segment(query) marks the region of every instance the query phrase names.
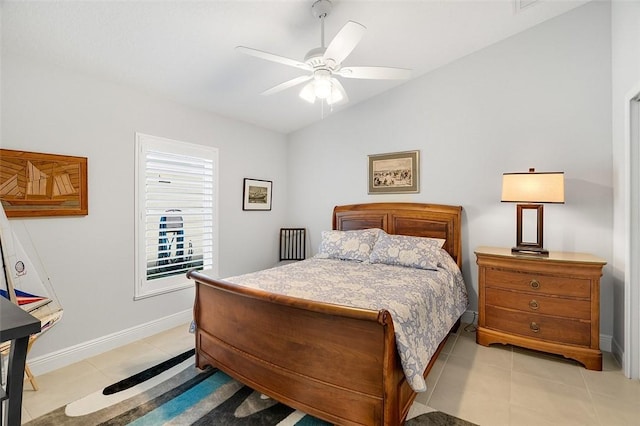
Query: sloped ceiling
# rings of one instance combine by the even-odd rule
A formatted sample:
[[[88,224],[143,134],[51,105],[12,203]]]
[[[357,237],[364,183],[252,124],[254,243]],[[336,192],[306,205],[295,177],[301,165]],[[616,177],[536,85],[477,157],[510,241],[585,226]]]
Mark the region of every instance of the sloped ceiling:
[[[179,102],[287,134],[322,119],[322,115],[333,114],[406,82],[342,79],[351,102],[332,111],[317,104],[310,105],[298,97],[300,86],[269,96],[259,95],[262,91],[291,78],[302,75],[303,71],[238,53],[234,46],[242,45],[301,60],[309,50],[320,45],[320,24],[311,12],[312,0],[251,1],[3,1],[2,6],[2,54],[19,54],[149,91]],[[376,1],[334,0],[332,13],[324,21],[327,43],[349,19],[367,26],[365,36],[343,65],[371,65],[410,68],[414,79],[434,69],[586,3],[587,1],[552,0],[478,0]]]

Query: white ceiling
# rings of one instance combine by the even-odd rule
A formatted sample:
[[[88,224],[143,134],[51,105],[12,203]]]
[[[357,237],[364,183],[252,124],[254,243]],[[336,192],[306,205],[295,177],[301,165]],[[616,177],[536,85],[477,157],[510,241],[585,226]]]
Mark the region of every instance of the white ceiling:
[[[248,1],[50,1],[34,2],[5,0],[2,4],[2,50],[6,52],[38,57],[58,65],[151,91],[176,101],[284,133],[289,133],[321,119],[321,106],[308,104],[297,96],[301,86],[269,96],[260,96],[261,92],[290,78],[303,75],[304,71],[238,53],[233,47],[242,45],[301,60],[309,50],[320,45],[320,23],[311,13],[312,0]],[[413,78],[586,3],[585,0],[428,0],[399,1],[334,0],[332,12],[325,22],[327,44],[349,19],[368,27],[364,38],[342,65],[373,65],[413,69]],[[351,106],[405,82],[342,79],[351,102],[333,111]]]

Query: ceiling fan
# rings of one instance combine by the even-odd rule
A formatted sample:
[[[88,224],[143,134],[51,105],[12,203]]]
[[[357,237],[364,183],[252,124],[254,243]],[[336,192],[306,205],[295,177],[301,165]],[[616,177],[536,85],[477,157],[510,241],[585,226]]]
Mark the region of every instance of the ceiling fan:
[[[255,49],[237,45],[237,50],[243,53],[263,59],[298,68],[310,73],[281,83],[263,92],[262,95],[270,95],[301,84],[307,82],[300,93],[300,97],[313,104],[317,98],[331,105],[348,102],[346,91],[337,77],[361,79],[406,79],[410,77],[412,70],[400,68],[369,66],[342,66],[342,62],[352,52],[363,36],[366,28],[357,22],[348,21],[326,47],[324,39],[324,19],[329,15],[332,5],[331,0],[316,0],[312,6],[312,14],[321,20],[321,46],[308,51],[303,61],[296,60]]]

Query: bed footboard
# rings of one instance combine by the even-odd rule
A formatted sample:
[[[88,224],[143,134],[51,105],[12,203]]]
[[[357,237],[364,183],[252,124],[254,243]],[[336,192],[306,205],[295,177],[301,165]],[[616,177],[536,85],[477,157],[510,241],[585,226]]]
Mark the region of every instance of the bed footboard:
[[[374,311],[313,302],[264,292],[213,279],[201,273],[193,271],[187,275],[196,281],[196,298],[194,309],[196,325],[196,364],[200,369],[210,365],[219,368],[245,384],[288,405],[335,424],[395,425],[402,422],[415,395],[406,383],[396,351],[393,324],[387,311]]]

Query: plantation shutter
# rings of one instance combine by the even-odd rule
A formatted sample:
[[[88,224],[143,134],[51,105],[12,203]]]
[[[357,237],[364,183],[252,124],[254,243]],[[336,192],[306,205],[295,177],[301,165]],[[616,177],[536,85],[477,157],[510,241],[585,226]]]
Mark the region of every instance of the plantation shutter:
[[[217,201],[217,149],[138,134],[137,139],[138,166],[137,199],[139,228],[136,233],[138,237],[137,250],[139,256],[136,292],[137,298],[193,286],[186,276],[186,272],[192,269],[213,269],[216,243]]]

